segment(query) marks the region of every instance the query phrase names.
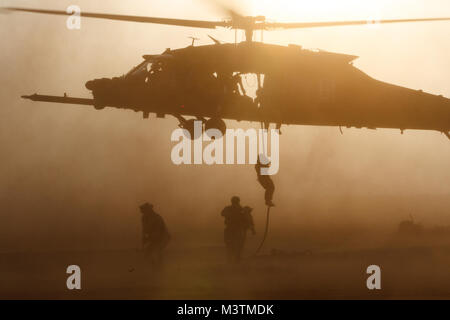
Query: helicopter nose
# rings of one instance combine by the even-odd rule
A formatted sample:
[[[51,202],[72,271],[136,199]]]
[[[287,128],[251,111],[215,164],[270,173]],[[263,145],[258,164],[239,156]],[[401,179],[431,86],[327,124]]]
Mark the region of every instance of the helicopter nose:
[[[89,80],[91,81],[87,81],[85,85],[85,86],[87,89],[92,91],[93,89],[94,91],[94,85],[95,81],[93,80]]]

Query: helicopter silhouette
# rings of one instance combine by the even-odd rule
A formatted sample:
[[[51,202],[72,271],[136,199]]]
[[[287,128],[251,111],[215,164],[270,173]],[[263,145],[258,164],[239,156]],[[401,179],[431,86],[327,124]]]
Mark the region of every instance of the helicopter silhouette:
[[[74,98],[35,94],[21,96],[32,101],[38,101],[95,106],[96,110],[108,107],[128,109],[143,113],[145,119],[152,113],[162,118],[170,114],[178,119],[181,127],[189,131],[193,137],[194,121],[203,121],[205,129],[215,128],[224,133],[226,129],[225,119],[261,122],[267,129],[271,124],[282,125],[306,125],[348,127],[376,129],[380,128],[411,129],[440,131],[450,139],[450,99],[443,97],[387,83],[374,79],[355,67],[352,63],[358,56],[321,51],[306,50],[297,45],[281,46],[252,41],[255,30],[294,29],[364,25],[368,23],[393,23],[450,21],[450,18],[399,19],[393,20],[367,21],[297,22],[292,23],[270,22],[263,16],[245,16],[230,8],[223,6],[231,18],[220,21],[207,21],[81,12],[80,17],[212,29],[219,27],[245,31],[245,42],[223,43],[210,36],[214,44],[195,47],[195,37],[189,47],[178,49],[167,49],[159,54],[144,55],[142,62],[123,76],[90,80],[85,85],[92,94],[92,98]],[[256,99],[248,96],[241,78],[247,74],[257,74]],[[57,15],[69,15],[65,11],[19,8],[5,8],[10,11]]]

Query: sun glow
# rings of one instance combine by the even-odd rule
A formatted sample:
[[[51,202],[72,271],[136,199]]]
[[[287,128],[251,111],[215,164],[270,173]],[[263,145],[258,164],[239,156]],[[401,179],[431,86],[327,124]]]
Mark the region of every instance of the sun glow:
[[[280,0],[276,1],[270,0],[253,0],[252,5],[253,15],[261,14],[265,15],[269,19],[275,19],[279,21],[317,21],[354,19],[373,20],[380,19],[383,7],[386,1],[352,0],[344,0],[340,1],[330,0],[318,0],[314,1],[304,0]]]

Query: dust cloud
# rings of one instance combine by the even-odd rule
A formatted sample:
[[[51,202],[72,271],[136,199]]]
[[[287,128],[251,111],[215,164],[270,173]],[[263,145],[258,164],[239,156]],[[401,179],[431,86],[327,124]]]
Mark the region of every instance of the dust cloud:
[[[449,277],[439,278],[449,261],[448,239],[443,237],[427,242],[431,249],[404,251],[395,237],[399,223],[410,218],[428,228],[450,225],[450,150],[447,139],[438,133],[385,130],[375,131],[348,129],[341,135],[338,128],[283,127],[280,139],[280,172],[273,178],[276,186],[271,224],[264,257],[259,260],[249,258],[262,237],[265,220],[263,190],[257,182],[253,165],[215,166],[175,166],[170,159],[171,148],[170,135],[178,123],[174,118],[143,120],[141,114],[109,108],[99,111],[91,107],[38,103],[20,99],[20,95],[36,93],[89,97],[83,85],[87,80],[124,74],[141,60],[141,54],[160,53],[167,47],[188,46],[191,31],[169,27],[133,25],[98,21],[83,21],[82,29],[75,32],[65,29],[65,21],[61,18],[20,14],[0,15],[0,32],[3,44],[0,53],[0,250],[2,257],[0,273],[9,277],[0,291],[0,297],[71,297],[55,284],[50,292],[27,290],[25,282],[14,285],[14,280],[28,273],[37,287],[44,281],[65,283],[64,265],[78,262],[93,272],[87,282],[99,289],[89,291],[88,297],[207,298],[233,297],[244,298],[366,297],[357,284],[365,279],[364,266],[375,259],[393,271],[386,277],[393,280],[385,296],[449,296]],[[165,218],[173,238],[168,250],[165,274],[153,282],[155,290],[150,294],[143,283],[144,271],[126,272],[127,268],[138,265],[141,234],[139,205],[147,201],[154,203],[156,211]],[[249,261],[241,268],[224,264],[222,241],[223,221],[220,212],[233,195],[239,195],[243,204],[254,208],[257,236],[248,240],[246,255]],[[394,281],[401,273],[404,259],[410,259],[416,266],[406,272],[397,283],[406,284],[408,276],[436,273],[420,292],[408,291],[408,284],[398,291]],[[86,4],[92,10],[137,13],[125,6]],[[270,248],[298,254],[286,262],[282,256],[269,261]],[[346,295],[345,276],[337,280],[332,274],[341,272],[353,282]],[[52,6],[52,1],[33,1],[33,7]],[[170,15],[166,10],[153,5],[154,15]],[[258,124],[230,122],[229,127],[250,127]],[[254,271],[260,278],[250,276],[244,286],[241,281]],[[278,278],[272,274],[290,273],[292,277]],[[288,286],[294,283],[303,283],[302,290]],[[429,255],[437,259],[427,267]],[[257,285],[261,277],[267,280],[264,285]],[[298,272],[296,258],[304,268]],[[450,96],[447,81],[444,96]],[[424,245],[416,242],[405,247]],[[122,288],[131,290],[127,297]],[[355,51],[363,50],[355,43]],[[202,19],[189,11],[188,15]]]

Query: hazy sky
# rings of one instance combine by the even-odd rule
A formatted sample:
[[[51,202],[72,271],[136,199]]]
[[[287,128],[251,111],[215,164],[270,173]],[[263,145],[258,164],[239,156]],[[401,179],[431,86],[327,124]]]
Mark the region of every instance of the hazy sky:
[[[72,219],[66,222],[56,217],[57,223],[71,223],[95,220],[95,211],[117,209],[117,215],[135,214],[136,204],[152,198],[164,212],[188,209],[192,212],[208,210],[214,214],[236,193],[262,211],[262,188],[255,182],[254,170],[250,166],[236,167],[175,167],[170,161],[170,134],[178,122],[172,118],[143,120],[141,114],[130,111],[107,109],[100,111],[87,107],[30,102],[19,98],[22,94],[36,93],[90,97],[83,85],[87,80],[104,77],[120,76],[140,62],[142,54],[157,54],[168,48],[179,48],[190,44],[189,35],[201,38],[197,44],[210,44],[208,33],[224,41],[234,42],[234,32],[224,29],[208,30],[83,19],[81,30],[67,31],[65,18],[19,13],[0,16],[0,35],[2,39],[0,85],[0,141],[1,155],[0,182],[1,200],[7,209],[3,220],[18,227],[20,221],[14,216],[30,210],[52,211],[73,210]],[[310,195],[417,195],[427,194],[445,196],[450,194],[450,142],[442,134],[435,132],[406,131],[403,137],[398,130],[367,130],[347,129],[341,137],[338,128],[294,127],[284,128],[281,139],[280,172],[275,178],[277,189],[275,198],[280,210],[296,214],[294,207]],[[264,36],[265,42],[280,44],[294,43],[307,47],[357,55],[356,66],[376,79],[415,89],[450,97],[450,22],[435,22],[374,26],[329,28],[266,32]],[[253,0],[239,4],[247,14],[261,14],[274,21],[324,21],[331,20],[408,18],[450,16],[450,0],[398,0],[286,1]],[[224,14],[205,1],[161,0],[120,1],[89,0],[1,1],[1,5],[48,8],[65,10],[70,4],[76,4],[86,11],[211,20],[222,19]]]

